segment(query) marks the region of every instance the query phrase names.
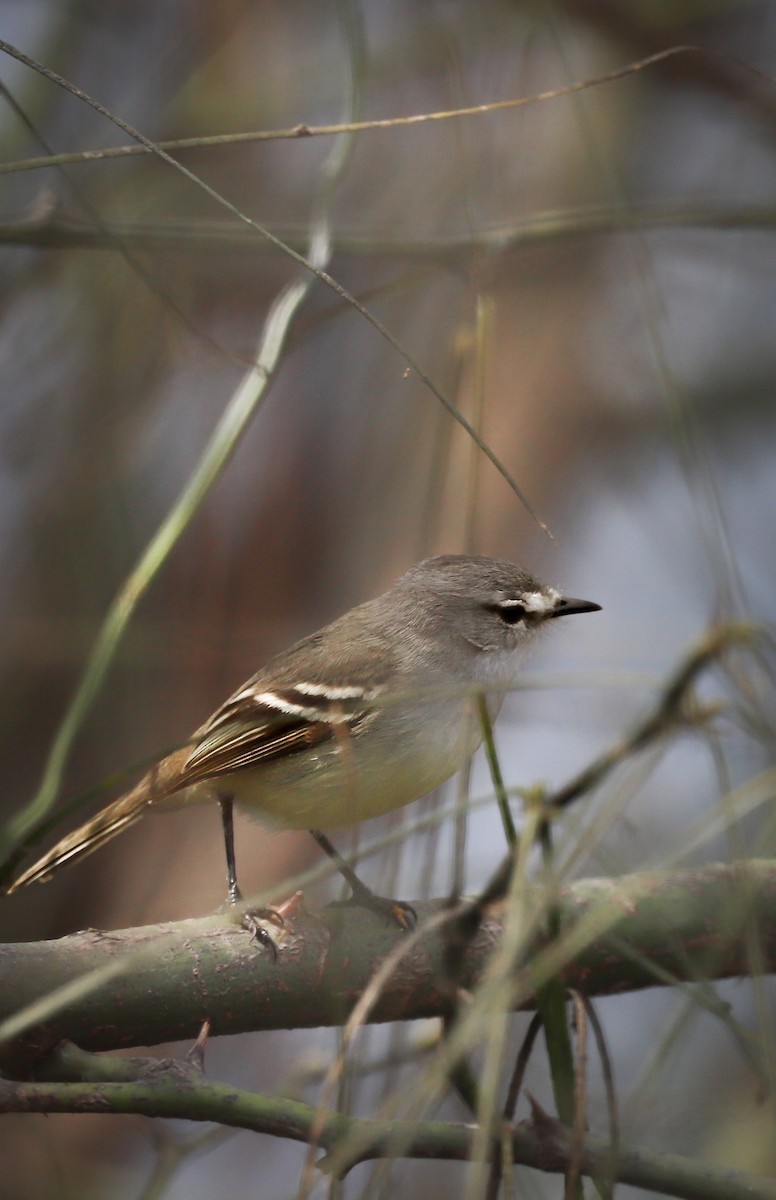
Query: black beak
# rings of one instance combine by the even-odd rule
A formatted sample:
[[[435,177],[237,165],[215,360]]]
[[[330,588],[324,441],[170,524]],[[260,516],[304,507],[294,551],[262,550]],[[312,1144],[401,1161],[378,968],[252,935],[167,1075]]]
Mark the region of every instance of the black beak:
[[[565,597],[560,599],[550,616],[554,618],[573,614],[600,611],[601,607],[599,604],[585,600]]]

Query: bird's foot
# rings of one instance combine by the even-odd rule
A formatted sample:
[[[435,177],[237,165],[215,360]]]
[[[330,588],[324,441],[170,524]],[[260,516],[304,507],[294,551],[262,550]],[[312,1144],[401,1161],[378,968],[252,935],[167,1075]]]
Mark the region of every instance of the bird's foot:
[[[351,882],[352,894],[348,899],[340,902],[335,902],[335,906],[349,907],[356,906],[365,908],[377,914],[388,924],[396,924],[404,932],[411,932],[417,924],[417,915],[414,909],[409,903],[399,900],[380,896],[372,891],[359,881],[359,886],[354,888]]]
[[[243,896],[236,884],[230,886],[228,898],[218,911],[233,914],[241,927],[250,933],[252,939],[269,950],[274,960],[277,961],[278,954],[277,945],[263,923],[268,922],[282,929],[285,923],[283,916],[278,910],[265,906],[250,907],[238,913],[234,911],[243,901]]]

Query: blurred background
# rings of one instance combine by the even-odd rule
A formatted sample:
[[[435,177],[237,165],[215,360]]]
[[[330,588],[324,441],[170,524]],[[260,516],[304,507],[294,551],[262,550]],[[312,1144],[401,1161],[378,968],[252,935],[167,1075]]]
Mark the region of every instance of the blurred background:
[[[711,622],[730,616],[774,620],[776,204],[776,12],[772,4],[730,0],[523,3],[225,0],[218,4],[0,1],[2,37],[53,68],[154,140],[397,117],[487,104],[592,81],[674,45],[704,48],[667,57],[636,73],[521,108],[358,133],[332,177],[332,138],[310,137],[181,150],[179,161],[242,211],[304,254],[311,220],[323,201],[334,246],[329,273],[370,308],[487,441],[554,536],[549,536],[397,351],[333,291],[316,283],[294,321],[278,373],[231,461],[142,600],[66,766],[63,804],[178,743],[271,654],[386,586],[420,556],[463,551],[509,556],[567,592],[601,602],[603,614],[560,624],[532,660],[498,727],[497,743],[508,785],[560,784],[647,712],[660,681]],[[0,497],[4,766],[0,803],[9,820],[28,802],[108,606],[189,477],[251,358],[273,301],[303,271],[170,166],[148,155],[4,173],[0,234]],[[725,1028],[670,991],[604,1001],[598,1006],[613,1055],[626,1140],[771,1172],[773,1107]],[[556,831],[571,874],[615,874],[678,857],[691,829],[773,761],[771,674],[750,664],[708,690],[726,701],[745,693],[762,720],[758,736],[730,720],[714,739],[684,737],[625,772]],[[142,1118],[12,1118],[15,1155],[0,1179],[0,1196],[281,1197],[294,1194],[304,1148],[267,1138],[232,1134],[165,1171],[159,1139]],[[76,868],[2,902],[3,941],[55,937],[85,926],[109,928],[205,914],[224,899],[219,813],[205,808],[149,819]],[[2,162],[123,144],[128,138],[81,101],[4,55],[0,107]],[[299,1073],[332,1056],[335,1032],[225,1038],[210,1045],[208,1074],[256,1090],[300,1090]],[[453,874],[451,820],[361,867],[366,880],[407,897],[446,894]],[[242,889],[256,891],[316,860],[312,840],[239,820],[237,849]],[[359,1167],[344,1194],[416,1196],[461,1183],[460,1168],[400,1163],[387,1175]],[[493,805],[478,808],[468,830],[466,889],[481,886],[504,852],[500,821]],[[767,986],[718,987],[755,1046],[770,1054]],[[736,828],[733,851],[770,855],[769,827],[756,816]],[[428,1031],[375,1031],[362,1051],[373,1058]],[[356,1111],[379,1112],[384,1077],[351,1084]],[[556,1196],[560,1182],[521,1171],[521,1195]],[[601,1075],[591,1066],[591,1127],[604,1133]],[[423,813],[417,807],[359,832],[364,840]],[[527,1084],[539,1098],[549,1096],[540,1054]],[[723,832],[694,861],[733,853]],[[488,771],[476,763],[471,794],[488,795]],[[411,1086],[411,1068],[390,1077],[392,1092]],[[174,1143],[193,1129],[166,1125]],[[439,1113],[466,1116],[453,1101]]]

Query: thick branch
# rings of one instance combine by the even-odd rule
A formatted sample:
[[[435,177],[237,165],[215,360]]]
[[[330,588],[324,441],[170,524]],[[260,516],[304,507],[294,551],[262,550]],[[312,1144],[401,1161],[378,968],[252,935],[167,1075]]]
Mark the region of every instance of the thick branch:
[[[55,941],[0,946],[0,1035],[8,1042],[3,1053],[6,1070],[48,1051],[63,1038],[95,1051],[195,1037],[204,1020],[210,1020],[213,1034],[342,1024],[385,955],[405,936],[359,908],[334,908],[317,919],[298,906],[278,935],[278,962],[239,926],[226,924],[223,917],[107,933],[89,930]],[[754,860],[736,865],[714,864],[691,870],[582,881],[561,890],[558,900],[561,917],[561,946],[569,934],[573,962],[552,948],[545,969],[560,972],[565,983],[589,995],[611,994],[669,983],[773,971],[776,967],[776,862]],[[443,930],[436,928],[411,947],[373,1008],[371,1021],[405,1020],[444,1014],[450,1006]],[[474,990],[503,932],[499,914],[488,913],[465,955],[460,985]],[[416,903],[420,921],[442,908],[441,904]],[[538,938],[528,970],[535,971],[543,949]],[[519,1004],[525,1009],[533,1005],[524,988]],[[756,948],[756,964],[747,956]]]

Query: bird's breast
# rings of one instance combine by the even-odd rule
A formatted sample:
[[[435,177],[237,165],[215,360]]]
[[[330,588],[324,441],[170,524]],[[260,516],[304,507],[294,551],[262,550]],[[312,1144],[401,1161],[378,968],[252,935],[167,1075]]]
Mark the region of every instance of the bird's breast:
[[[409,713],[399,704],[379,710],[354,734],[338,733],[324,745],[228,776],[228,789],[239,804],[278,827],[329,829],[349,825],[384,814],[424,796],[456,773],[480,742],[480,731],[476,712],[468,700],[428,704]]]

